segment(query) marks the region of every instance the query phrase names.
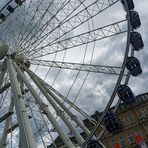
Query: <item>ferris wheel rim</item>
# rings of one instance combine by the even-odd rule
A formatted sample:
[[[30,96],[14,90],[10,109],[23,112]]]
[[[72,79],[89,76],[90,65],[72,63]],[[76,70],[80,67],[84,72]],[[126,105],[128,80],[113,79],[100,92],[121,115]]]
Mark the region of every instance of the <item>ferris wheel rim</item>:
[[[128,36],[127,39],[128,37],[127,41],[128,39],[127,43],[128,45],[126,46],[129,46],[129,35],[130,29],[128,24]],[[119,77],[123,77],[123,73],[121,72],[119,76]],[[125,69],[125,65],[121,68],[124,69]],[[126,57],[128,56],[124,56],[124,59],[126,62],[125,57],[128,58]],[[129,23],[129,17],[128,19],[128,23]],[[125,54],[126,55],[127,54],[127,50]],[[129,76],[128,74],[127,78],[128,80],[128,76]],[[117,88],[119,85],[118,83],[118,85]],[[123,63],[125,63],[124,61]],[[100,124],[101,124],[101,123],[100,122]]]

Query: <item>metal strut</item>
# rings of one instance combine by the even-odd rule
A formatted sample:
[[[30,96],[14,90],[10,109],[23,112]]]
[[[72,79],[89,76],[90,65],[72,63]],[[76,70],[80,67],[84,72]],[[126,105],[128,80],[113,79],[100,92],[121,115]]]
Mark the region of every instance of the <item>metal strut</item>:
[[[19,68],[16,63],[13,63],[14,67],[15,67],[17,72],[19,76],[27,87],[29,91],[30,91],[32,95],[35,99],[37,103],[40,107],[40,109],[44,112],[51,123],[55,128],[56,130],[59,134],[61,138],[65,145],[69,148],[75,148],[75,147],[71,141],[68,137],[64,132],[62,128],[59,126],[58,122],[57,122],[48,108],[48,106],[44,103],[43,102],[39,96],[28,81],[25,75]]]
[[[38,82],[36,83],[40,84],[41,84],[41,85],[45,90],[52,98],[53,100],[57,102],[64,111],[70,116],[73,121],[75,121],[75,124],[76,122],[79,126],[86,134],[88,136],[90,133],[89,129],[84,125],[82,121],[78,119],[78,117],[71,112],[58,98],[53,92],[49,89],[50,87],[46,82],[42,80],[35,74],[30,70],[24,66],[25,71],[29,74],[31,78],[37,79],[36,82],[38,79]],[[97,139],[94,135],[93,138],[93,139]]]
[[[119,0],[106,1],[102,0],[96,0],[90,4],[86,7],[71,17],[67,19],[66,19],[68,16],[63,20],[59,23],[61,25],[58,25],[50,31],[48,31],[43,35],[39,36],[41,37],[39,38],[28,45],[28,42],[34,37],[28,38],[30,39],[26,41],[24,45],[24,48],[21,49],[21,52],[25,50],[23,49],[31,49],[26,52],[30,51],[31,54],[28,56],[33,56],[37,53],[38,53],[35,49],[37,48],[35,47],[30,48],[30,46],[31,46],[36,43],[36,47],[37,46],[46,39],[49,35],[54,34],[55,34],[56,29],[60,27],[58,26],[63,26],[65,25],[70,27],[66,27],[67,32],[54,38],[54,40],[50,43],[52,43],[61,39],[67,34],[73,30],[77,28],[81,25],[85,23],[91,19],[104,11],[119,1]],[[87,13],[88,17],[84,17]],[[37,33],[39,33],[37,32],[41,30],[40,29],[36,32]],[[31,50],[35,52],[31,53]],[[42,57],[44,55],[46,55],[42,53]],[[76,22],[72,24],[71,22]],[[63,8],[61,10],[65,8],[63,6]],[[44,26],[43,24],[42,29]],[[35,35],[36,34],[32,35],[35,36]],[[83,3],[82,1],[81,3]],[[25,46],[26,45],[28,46]]]
[[[36,77],[27,71],[27,72],[32,79],[41,91],[52,106],[55,110],[57,113],[65,123],[70,130],[74,135],[76,139],[79,144],[79,145],[83,145],[81,144],[85,141],[84,140],[80,134],[78,133],[80,132],[77,132],[76,128],[74,128],[70,122],[66,117],[64,114],[64,111],[60,109],[57,105],[53,100],[51,96],[47,93],[46,89],[44,89],[44,88],[41,84],[36,78]]]
[[[37,76],[38,80],[45,84],[47,88],[53,92],[55,93],[53,94],[56,94],[58,96],[65,102],[71,106],[82,115],[88,119],[95,125],[97,124],[97,121],[92,118],[92,117],[88,115],[78,107],[72,102],[65,97],[51,86],[44,81],[35,74],[33,73],[35,76],[36,78]],[[33,71],[28,70],[31,72]]]
[[[1,89],[0,87],[0,94],[1,94],[8,89],[11,85],[10,83],[6,83],[5,86],[4,85]]]
[[[1,140],[2,146],[2,148],[6,147],[7,145],[7,138],[8,132],[7,131],[10,125],[10,124],[12,117],[11,115],[13,115],[11,114],[10,115],[6,120],[5,125],[2,136]],[[11,104],[10,102],[9,112],[8,113],[13,113],[13,110],[14,106],[12,98],[11,99]]]
[[[65,69],[85,71],[91,72],[98,73],[108,74],[119,75],[121,70],[121,67],[114,66],[110,66],[96,65],[86,64],[74,63],[66,62],[52,61],[44,60],[40,60],[32,59],[34,60],[29,60],[31,64],[36,65],[45,66],[59,68]]]
[[[80,34],[70,37],[66,37],[66,39],[59,39],[59,40],[52,43],[49,43],[41,47],[35,49],[36,52],[40,51],[42,48],[43,52],[48,46],[49,53],[52,54],[58,51],[66,50],[72,48],[87,44],[92,42],[100,40],[113,36],[127,32],[127,29],[125,29],[122,27],[120,26],[124,26],[126,24],[126,20],[121,20],[123,21],[116,22],[99,28]],[[59,47],[60,44],[60,49]],[[66,42],[66,46],[65,44]]]
[[[41,85],[43,86],[47,93],[48,92],[50,95],[54,100],[55,101],[59,104],[62,109],[70,116],[72,120],[76,122],[81,129],[85,132],[88,137],[91,132],[89,130],[80,119],[69,110],[64,104],[64,103],[61,102],[58,98],[49,88],[49,86],[46,82],[44,83],[38,79],[38,78],[35,74],[34,77],[37,77],[38,81],[40,81]],[[93,139],[97,139],[94,135],[92,138]],[[100,144],[104,147],[105,147],[101,142]]]
[[[35,144],[32,131],[31,128],[31,127],[28,117],[25,107],[24,99],[21,92],[18,82],[16,72],[12,64],[12,62],[10,58],[11,57],[7,57],[6,59],[8,71],[10,79],[11,86],[12,90],[12,96],[14,104],[16,111],[18,121],[19,125],[20,132],[22,139],[23,137],[22,143],[22,147],[25,148],[34,148],[36,147]]]

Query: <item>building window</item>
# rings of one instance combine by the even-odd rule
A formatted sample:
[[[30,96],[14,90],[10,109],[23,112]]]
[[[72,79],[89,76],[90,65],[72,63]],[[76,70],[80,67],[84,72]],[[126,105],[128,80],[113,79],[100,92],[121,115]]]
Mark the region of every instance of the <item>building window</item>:
[[[145,108],[141,110],[142,116],[143,118],[147,118],[148,117],[148,113],[147,108],[146,110]]]
[[[123,126],[125,126],[124,122],[122,118],[120,118],[121,121]]]
[[[112,141],[112,148],[114,148],[115,142],[115,140],[114,139],[110,140]]]
[[[129,114],[128,117],[128,121],[130,124],[134,123],[133,117]]]
[[[139,134],[143,139],[143,135],[141,131],[139,129],[137,132],[138,136]]]
[[[129,136],[128,137],[130,145],[131,144],[135,143],[135,137],[131,135]]]
[[[125,138],[121,137],[120,138],[120,142],[121,148],[125,148],[127,146],[126,143]]]

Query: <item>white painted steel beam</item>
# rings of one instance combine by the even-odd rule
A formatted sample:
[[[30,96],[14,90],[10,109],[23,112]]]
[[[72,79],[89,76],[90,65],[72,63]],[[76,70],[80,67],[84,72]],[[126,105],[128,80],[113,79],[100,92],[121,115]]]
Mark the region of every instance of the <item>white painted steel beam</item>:
[[[58,122],[57,122],[48,108],[48,106],[44,103],[43,102],[39,96],[28,81],[25,75],[19,68],[16,63],[13,63],[19,76],[27,87],[29,91],[30,91],[32,95],[35,99],[36,101],[39,105],[42,111],[44,112],[51,123],[55,128],[64,143],[67,147],[68,148],[75,148],[75,147],[71,141],[68,137],[64,132],[62,128],[59,126]]]
[[[36,147],[35,144],[33,135],[31,127],[27,113],[25,107],[24,99],[23,97],[18,83],[17,76],[16,72],[12,64],[12,62],[10,58],[11,57],[7,57],[6,59],[8,71],[10,79],[11,86],[12,90],[12,95],[14,103],[14,104],[16,111],[17,119],[19,124],[19,128],[21,135],[23,138],[22,144],[22,148],[34,148]]]
[[[73,127],[71,123],[69,121],[64,114],[64,111],[60,109],[59,108],[56,103],[55,103],[51,97],[43,87],[41,84],[36,78],[33,74],[28,71],[26,71],[28,74],[32,79],[44,95],[49,102],[53,107],[57,113],[62,119],[70,130],[74,135],[76,139],[76,141],[80,144],[78,145],[83,145],[81,144],[85,141],[84,140],[80,134],[81,133],[77,132],[77,129]]]

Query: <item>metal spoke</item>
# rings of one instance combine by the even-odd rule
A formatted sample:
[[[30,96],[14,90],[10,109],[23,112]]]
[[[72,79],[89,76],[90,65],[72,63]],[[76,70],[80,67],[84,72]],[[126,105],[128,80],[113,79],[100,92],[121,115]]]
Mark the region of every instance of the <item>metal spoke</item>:
[[[27,0],[2,0],[0,11],[0,103],[1,112],[0,117],[0,128],[2,129],[0,143],[0,147],[20,147],[25,148],[46,147],[50,146],[58,147],[57,142],[59,138],[67,148],[86,147],[90,140],[98,140],[99,144],[104,131],[106,130],[102,123],[106,115],[114,101],[118,88],[121,83],[127,84],[129,80],[130,72],[127,66],[127,58],[134,55],[134,51],[130,49],[130,33],[133,32],[130,13],[125,3],[124,9],[122,9],[123,3],[119,0]],[[105,99],[104,110],[99,119],[89,115],[96,110],[97,106],[101,106],[100,103],[102,98]],[[91,131],[82,119],[86,119],[94,127]],[[113,112],[115,113],[120,103],[120,99],[117,103]],[[89,110],[87,109],[97,102],[99,103],[94,107]]]
[[[90,43],[96,41],[104,39],[110,37],[127,32],[128,31],[124,28],[122,27],[126,25],[126,20],[124,20],[99,28],[83,33],[69,38],[63,39],[53,43],[48,43],[47,45],[43,45],[43,46],[33,50],[32,52],[33,54],[32,55],[30,51],[28,55],[37,58],[36,54],[39,54],[37,53],[41,51],[42,51],[42,56],[46,56],[46,55],[55,53],[61,51],[76,47]],[[60,48],[56,48],[60,46]],[[45,50],[46,52],[43,51]],[[35,55],[34,52],[36,53]],[[124,29],[121,29],[122,28]]]
[[[52,41],[53,43],[56,40],[61,38],[76,28],[83,24],[97,15],[108,8],[114,4],[118,2],[118,0],[115,0],[111,2],[109,1],[99,0],[98,2],[98,0],[94,2],[70,18],[66,20],[62,20],[55,28],[52,28],[52,30],[48,32],[44,35],[39,38],[32,43],[31,45],[36,43],[37,41],[40,43],[36,45],[38,45],[44,40],[45,40],[44,36],[45,37],[47,38],[47,34],[48,36],[55,33],[56,29],[60,29],[58,28],[63,25],[63,26],[66,25],[66,31],[67,29],[66,33],[63,34],[59,36]],[[27,45],[25,48],[29,48],[30,47],[30,43],[29,46],[27,43],[28,47]],[[85,17],[85,14],[88,14],[88,17]],[[76,22],[72,24],[71,22]],[[89,15],[88,13],[89,10]]]
[[[45,85],[45,86],[59,97],[68,104],[72,107],[82,115],[86,118],[90,120],[94,125],[97,123],[93,118],[88,115],[82,110],[69,100],[62,95],[61,93],[56,90],[51,86],[44,81],[31,71],[31,70],[25,68],[27,67],[24,67],[30,74],[31,72],[31,76],[32,75],[38,79],[38,81],[39,81]]]

